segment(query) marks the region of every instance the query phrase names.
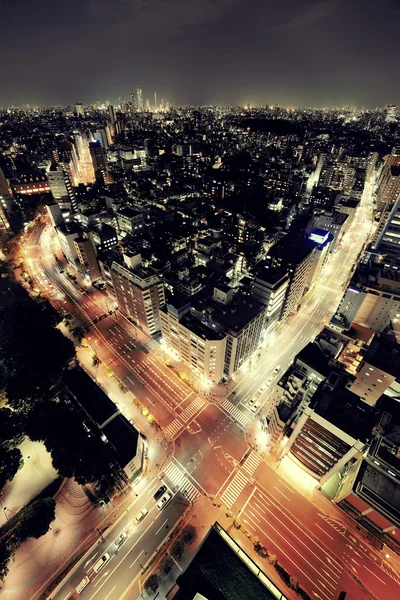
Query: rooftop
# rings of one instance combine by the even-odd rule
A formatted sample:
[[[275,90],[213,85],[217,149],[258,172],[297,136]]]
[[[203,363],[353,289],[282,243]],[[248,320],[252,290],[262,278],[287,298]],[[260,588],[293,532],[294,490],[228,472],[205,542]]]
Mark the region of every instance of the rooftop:
[[[117,411],[117,407],[115,405],[102,390],[86,373],[82,368],[77,367],[64,373],[64,383],[79,403],[99,427]]]
[[[400,487],[399,483],[381,471],[369,462],[363,459],[356,478],[353,485],[353,489],[357,495],[363,499],[370,505],[375,507],[379,513],[383,515],[398,526],[400,526]]]
[[[263,305],[256,301],[238,293],[234,298],[230,306],[224,307],[214,302],[210,302],[210,306],[214,309],[212,315],[214,320],[236,333],[240,331],[265,308]]]
[[[103,427],[102,431],[106,436],[108,440],[114,448],[118,464],[123,468],[133,459],[136,454],[139,433],[123,415],[119,414]]]
[[[192,600],[197,592],[210,600],[274,600],[280,592],[274,585],[276,595],[271,592],[261,580],[261,576],[270,584],[270,580],[252,563],[256,570],[256,575],[243,560],[251,561],[247,556],[217,523],[211,529],[200,546],[188,567],[177,579],[179,590],[174,597],[175,600]],[[233,547],[241,552],[242,559]],[[217,525],[222,532],[218,533]]]

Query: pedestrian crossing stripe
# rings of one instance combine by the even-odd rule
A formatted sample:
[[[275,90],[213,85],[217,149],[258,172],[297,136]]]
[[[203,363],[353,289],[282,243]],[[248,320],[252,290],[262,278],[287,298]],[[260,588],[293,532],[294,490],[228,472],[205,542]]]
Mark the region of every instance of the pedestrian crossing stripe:
[[[222,495],[221,499],[225,505],[229,508],[231,508],[245,487],[250,481],[239,471],[232,480]]]
[[[244,470],[251,475],[253,474],[259,465],[262,461],[262,460],[258,455],[253,452],[250,453],[250,454],[243,464],[242,469]]]
[[[173,486],[190,502],[194,501],[202,495],[198,490],[189,480],[175,464],[171,463],[164,469],[164,473],[168,478]]]
[[[176,434],[187,425],[189,420],[205,405],[204,401],[197,397],[190,403],[190,405],[180,413],[178,417],[173,420],[165,429],[165,433],[168,437],[172,437]]]
[[[243,426],[246,426],[250,419],[250,417],[244,413],[227,399],[225,399],[220,406],[227,412],[239,423]]]

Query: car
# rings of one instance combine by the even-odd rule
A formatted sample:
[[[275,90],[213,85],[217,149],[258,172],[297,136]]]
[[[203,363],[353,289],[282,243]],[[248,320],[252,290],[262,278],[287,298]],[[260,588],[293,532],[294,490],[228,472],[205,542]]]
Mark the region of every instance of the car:
[[[147,508],[144,507],[138,512],[134,519],[135,523],[139,523],[148,513],[148,512]]]
[[[249,400],[249,403],[248,401],[249,406],[251,406],[256,402],[257,398],[258,397],[254,396]]]
[[[279,365],[275,367],[274,372],[276,374],[278,374],[280,372],[281,368],[281,366]]]
[[[260,407],[260,405],[261,404],[257,403],[253,405],[251,409],[251,412],[256,413]]]
[[[258,394],[261,395],[263,393],[264,389],[264,387],[262,387],[258,390]]]
[[[123,531],[120,535],[115,542],[115,544],[119,547],[126,541],[127,537],[127,532],[125,531]]]
[[[76,587],[75,589],[78,594],[82,594],[81,593],[87,586],[90,582],[90,580],[88,576],[85,576]]]
[[[153,497],[154,499],[154,500],[158,501],[161,497],[167,490],[167,486],[166,485],[162,485],[156,492]]]
[[[169,491],[167,491],[162,497],[157,504],[157,508],[160,510],[164,509],[169,503],[171,501],[172,497],[172,493]]]
[[[107,553],[106,553],[94,564],[93,569],[93,571],[97,574],[100,570],[104,568],[105,565],[109,562],[111,558],[109,554]]]

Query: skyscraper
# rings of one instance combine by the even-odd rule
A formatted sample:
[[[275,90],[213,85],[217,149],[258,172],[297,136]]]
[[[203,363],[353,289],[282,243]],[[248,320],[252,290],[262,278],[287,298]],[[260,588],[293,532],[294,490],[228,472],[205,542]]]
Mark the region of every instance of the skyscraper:
[[[138,111],[142,112],[144,107],[143,100],[143,93],[141,88],[139,87],[138,87],[136,92],[137,106]]]
[[[134,92],[133,92],[130,94],[131,98],[131,104],[130,102],[131,113],[134,114],[137,110],[137,102],[136,97]]]
[[[112,127],[114,127],[116,121],[114,108],[111,104],[108,106],[108,114],[110,123]]]
[[[96,179],[96,180],[105,181],[106,167],[106,161],[102,146],[98,141],[94,142],[90,142],[89,146],[90,154]]]
[[[76,105],[76,112],[78,116],[84,116],[84,108],[82,104],[83,103],[77,102]]]
[[[158,109],[157,100],[157,94],[158,93],[154,92],[154,109],[156,110]]]
[[[385,107],[385,122],[389,123],[393,123],[397,121],[398,106],[396,105],[390,104]]]

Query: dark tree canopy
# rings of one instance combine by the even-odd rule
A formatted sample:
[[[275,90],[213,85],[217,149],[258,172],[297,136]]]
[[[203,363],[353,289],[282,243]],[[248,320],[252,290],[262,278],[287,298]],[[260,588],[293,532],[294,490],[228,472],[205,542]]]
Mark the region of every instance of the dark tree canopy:
[[[18,470],[22,467],[23,463],[23,459],[21,451],[17,448],[7,449],[0,447],[0,489],[2,489],[7,482],[12,480]]]
[[[56,503],[53,498],[41,498],[28,505],[23,511],[16,529],[16,535],[19,539],[21,543],[31,538],[38,538],[45,534],[49,529],[51,523],[55,517],[55,511]]]
[[[58,379],[67,362],[74,356],[74,348],[72,343],[58,330],[54,328],[57,318],[56,313],[46,301],[37,302],[33,300],[24,292],[20,292],[13,300],[0,306],[0,361],[3,366],[0,385],[6,392],[9,404],[14,408],[21,410],[27,409],[30,403],[48,394],[51,387]]]

